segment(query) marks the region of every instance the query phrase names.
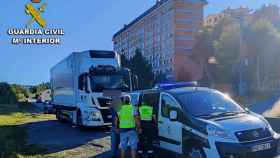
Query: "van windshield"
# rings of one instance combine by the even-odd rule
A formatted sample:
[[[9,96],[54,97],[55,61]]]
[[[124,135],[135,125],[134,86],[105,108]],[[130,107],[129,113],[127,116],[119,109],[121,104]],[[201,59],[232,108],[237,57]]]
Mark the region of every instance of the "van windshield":
[[[219,92],[215,92],[197,91],[198,92],[184,93],[178,94],[177,97],[185,110],[189,113],[196,117],[212,117],[224,115],[233,114],[243,113],[246,111],[242,108],[238,104],[228,97]]]
[[[114,90],[129,91],[129,84],[127,84],[123,76],[124,75],[120,75],[117,74],[113,75],[97,75],[91,76],[91,87],[93,92],[102,92],[104,90]]]

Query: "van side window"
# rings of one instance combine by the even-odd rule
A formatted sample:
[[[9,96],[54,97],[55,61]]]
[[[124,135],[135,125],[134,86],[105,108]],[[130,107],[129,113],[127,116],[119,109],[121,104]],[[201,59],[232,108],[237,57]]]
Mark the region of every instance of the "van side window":
[[[175,100],[169,96],[167,95],[162,95],[161,106],[161,113],[163,117],[169,118],[169,114],[172,108],[173,109],[179,108],[179,106]]]

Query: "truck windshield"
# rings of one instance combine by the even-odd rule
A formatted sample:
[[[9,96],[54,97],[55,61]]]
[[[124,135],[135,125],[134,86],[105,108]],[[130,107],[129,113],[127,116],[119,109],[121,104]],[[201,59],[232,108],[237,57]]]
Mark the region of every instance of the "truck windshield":
[[[114,74],[116,75],[97,75],[91,76],[91,87],[93,92],[102,92],[104,90],[114,90],[129,91],[130,88],[128,83],[124,76],[122,75]]]
[[[243,113],[246,111],[241,107],[238,104],[228,97],[218,92],[217,92],[196,91],[198,92],[184,93],[178,94],[177,96],[184,109],[189,113],[196,117],[215,117],[227,115],[232,115],[236,114]]]

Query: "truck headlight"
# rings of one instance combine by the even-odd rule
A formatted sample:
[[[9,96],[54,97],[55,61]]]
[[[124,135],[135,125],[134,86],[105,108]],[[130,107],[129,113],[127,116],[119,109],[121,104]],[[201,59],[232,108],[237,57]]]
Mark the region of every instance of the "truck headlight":
[[[95,111],[96,112],[92,112],[91,115],[93,119],[99,119],[100,117],[100,113]]]
[[[100,113],[97,111],[85,111],[85,115],[86,119],[91,121],[92,120],[98,120],[100,117]]]
[[[218,137],[226,139],[232,139],[230,140],[234,139],[232,135],[230,134],[231,133],[221,128],[214,125],[211,125],[211,124],[207,126],[207,131],[209,136],[210,136]]]

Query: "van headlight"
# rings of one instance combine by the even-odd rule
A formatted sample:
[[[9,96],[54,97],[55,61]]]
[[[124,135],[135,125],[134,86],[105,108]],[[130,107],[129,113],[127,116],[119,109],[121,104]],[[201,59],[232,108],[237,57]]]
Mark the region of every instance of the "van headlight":
[[[209,124],[207,127],[207,131],[209,136],[219,137],[221,138],[228,139],[232,139],[230,140],[234,139],[232,135],[228,131],[221,128],[217,126]]]

